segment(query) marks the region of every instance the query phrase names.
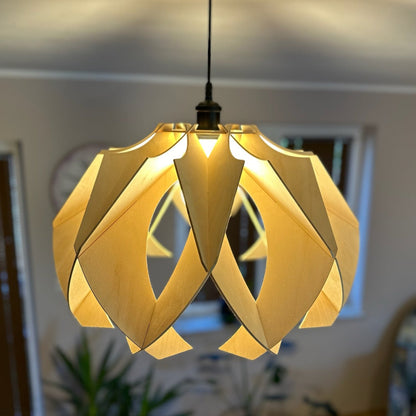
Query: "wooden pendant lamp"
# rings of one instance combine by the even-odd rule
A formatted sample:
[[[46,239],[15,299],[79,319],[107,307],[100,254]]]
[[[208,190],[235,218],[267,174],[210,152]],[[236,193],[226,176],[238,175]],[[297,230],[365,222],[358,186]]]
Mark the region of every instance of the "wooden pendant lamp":
[[[254,125],[220,125],[221,106],[212,101],[212,88],[210,80],[211,0],[209,0],[208,78],[205,100],[197,106],[197,124],[160,124],[147,138],[127,148],[112,148],[99,152],[53,222],[53,246],[57,276],[71,311],[81,325],[97,327],[118,327],[125,335],[132,352],[144,350],[159,359],[183,352],[192,347],[171,327],[210,277],[242,325],[219,349],[251,360],[269,351],[277,354],[282,338],[300,322],[300,328],[328,326],[335,321],[350,292],[358,259],[359,243],[358,221],[316,155],[309,152],[288,150],[267,139]],[[154,294],[148,272],[146,255],[167,256],[171,254],[152,236],[161,214],[151,223],[156,207],[166,193],[165,206],[172,200],[191,226],[182,254],[164,289],[157,299]],[[264,222],[264,230],[258,223],[259,239],[241,259],[267,257],[262,287],[256,300],[251,294],[238,267],[226,236],[226,230],[230,216],[243,205],[250,211],[247,193],[257,206]],[[257,221],[256,215],[250,213],[253,221]]]

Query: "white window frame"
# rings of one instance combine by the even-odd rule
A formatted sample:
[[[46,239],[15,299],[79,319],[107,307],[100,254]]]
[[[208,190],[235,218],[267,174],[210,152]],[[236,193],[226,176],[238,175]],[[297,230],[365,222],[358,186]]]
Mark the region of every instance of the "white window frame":
[[[33,300],[30,271],[24,205],[21,154],[19,142],[15,141],[0,141],[0,155],[5,155],[11,158],[10,168],[12,209],[14,233],[16,242],[15,246],[17,261],[17,268],[19,276],[19,280],[23,281],[22,294],[22,311],[24,318],[27,344],[26,346],[32,404],[33,416],[40,416],[44,414],[43,409],[43,404],[42,385],[39,364],[39,357],[37,341],[37,336],[35,316],[35,310]]]

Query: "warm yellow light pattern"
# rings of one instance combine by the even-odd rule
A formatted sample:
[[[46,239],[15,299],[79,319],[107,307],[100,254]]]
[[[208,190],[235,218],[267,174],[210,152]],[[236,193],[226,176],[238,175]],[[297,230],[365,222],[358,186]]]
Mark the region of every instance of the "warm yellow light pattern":
[[[358,257],[359,239],[358,222],[339,191],[317,157],[313,153],[287,150],[266,139],[255,126],[221,125],[218,132],[197,130],[197,126],[188,124],[160,124],[148,138],[128,148],[104,150],[98,154],[55,219],[53,238],[55,262],[59,280],[72,312],[82,326],[117,327],[126,335],[132,353],[143,350],[160,359],[192,348],[171,326],[210,277],[242,326],[220,349],[249,359],[256,358],[268,350],[277,354],[282,338],[301,321],[301,328],[332,325],[350,293]],[[147,268],[147,255],[166,256],[172,255],[152,236],[166,208],[172,201],[191,226],[182,254],[168,282],[159,297],[155,298]],[[267,257],[264,279],[257,300],[252,296],[237,265],[226,236],[229,217],[242,206],[246,206],[259,234],[259,239],[245,258]],[[246,194],[250,196],[263,218],[264,229],[250,209]],[[151,225],[156,207],[167,192],[165,200]]]

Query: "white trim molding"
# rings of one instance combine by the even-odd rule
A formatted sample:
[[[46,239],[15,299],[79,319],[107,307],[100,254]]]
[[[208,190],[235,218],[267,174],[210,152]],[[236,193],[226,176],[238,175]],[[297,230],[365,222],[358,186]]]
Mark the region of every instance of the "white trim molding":
[[[0,79],[31,79],[54,80],[65,80],[99,82],[120,82],[154,84],[167,85],[200,86],[205,84],[206,80],[204,77],[149,74],[137,73],[123,73],[76,71],[66,71],[35,69],[11,69],[0,69]],[[416,85],[378,84],[355,83],[341,82],[323,82],[279,80],[240,79],[236,78],[214,78],[213,82],[218,87],[246,88],[274,90],[292,90],[315,91],[368,93],[397,94],[411,95],[416,94]]]

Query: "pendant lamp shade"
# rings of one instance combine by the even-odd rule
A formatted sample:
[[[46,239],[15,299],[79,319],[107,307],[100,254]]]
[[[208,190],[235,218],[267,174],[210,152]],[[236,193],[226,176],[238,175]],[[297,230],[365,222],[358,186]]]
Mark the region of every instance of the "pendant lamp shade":
[[[97,155],[52,224],[55,263],[60,284],[73,314],[82,326],[118,327],[126,337],[132,352],[143,350],[157,358],[164,358],[192,348],[171,326],[193,300],[208,278],[212,279],[224,299],[242,325],[220,349],[253,360],[268,350],[277,353],[282,339],[300,322],[300,328],[332,325],[350,293],[358,258],[359,233],[357,220],[318,158],[310,152],[288,150],[270,141],[253,125],[218,125],[218,131],[198,129],[196,124],[160,124],[147,138],[130,147],[104,150]],[[182,253],[162,293],[157,298],[153,291],[147,267],[147,255],[166,256],[171,254],[153,237],[151,222],[157,206],[166,193],[190,223],[190,230]],[[263,219],[264,231],[260,226],[259,239],[250,250],[242,255],[247,259],[267,256],[265,274],[257,300],[251,295],[233,255],[226,234],[229,218],[242,204],[246,206],[247,194],[254,201]]]

